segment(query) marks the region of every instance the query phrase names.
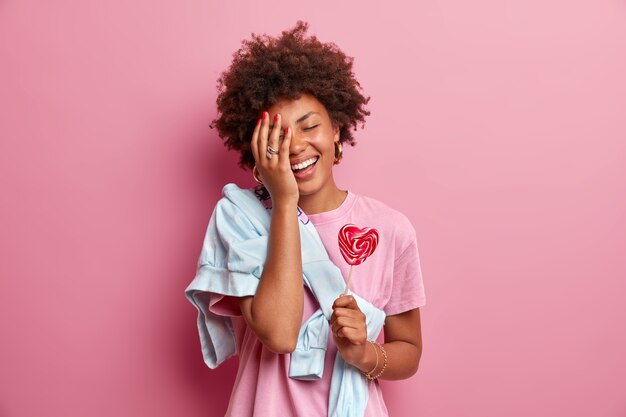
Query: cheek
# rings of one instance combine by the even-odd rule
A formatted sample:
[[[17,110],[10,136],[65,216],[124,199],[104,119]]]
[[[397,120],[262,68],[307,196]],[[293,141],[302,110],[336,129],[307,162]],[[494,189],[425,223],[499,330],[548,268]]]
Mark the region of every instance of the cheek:
[[[323,132],[323,133],[320,137],[316,138],[318,149],[322,152],[326,154],[334,154],[334,138],[333,131]]]

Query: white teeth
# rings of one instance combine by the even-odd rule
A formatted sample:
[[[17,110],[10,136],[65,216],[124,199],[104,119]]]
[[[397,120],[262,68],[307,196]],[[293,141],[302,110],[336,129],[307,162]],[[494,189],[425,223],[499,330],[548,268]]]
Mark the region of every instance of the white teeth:
[[[315,157],[300,163],[299,164],[291,165],[291,169],[295,171],[296,170],[300,170],[305,168],[311,165],[317,161],[317,157]]]

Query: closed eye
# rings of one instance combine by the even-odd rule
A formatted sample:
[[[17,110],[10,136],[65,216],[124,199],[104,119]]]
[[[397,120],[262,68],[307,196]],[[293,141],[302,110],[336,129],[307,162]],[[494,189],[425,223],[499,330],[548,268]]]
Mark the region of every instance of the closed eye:
[[[313,129],[319,126],[319,124],[313,126],[311,126],[303,129],[303,130],[308,131]]]

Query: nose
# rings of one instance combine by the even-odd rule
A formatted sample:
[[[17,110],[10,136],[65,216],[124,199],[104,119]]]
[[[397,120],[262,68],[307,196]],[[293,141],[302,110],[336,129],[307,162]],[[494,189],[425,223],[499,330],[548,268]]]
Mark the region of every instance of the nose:
[[[290,155],[294,156],[302,153],[307,148],[308,144],[306,140],[305,134],[304,134],[296,129],[292,129],[292,136],[289,151]]]

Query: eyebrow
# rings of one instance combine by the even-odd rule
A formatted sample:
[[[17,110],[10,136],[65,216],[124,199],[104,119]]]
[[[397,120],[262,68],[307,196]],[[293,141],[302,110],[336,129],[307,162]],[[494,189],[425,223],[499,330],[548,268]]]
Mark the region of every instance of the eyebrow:
[[[314,114],[320,114],[317,112],[311,111],[299,118],[296,122],[296,124],[298,124],[304,121],[308,118]],[[274,126],[273,124],[269,126],[270,131]]]
[[[296,122],[296,123],[300,123],[305,120],[309,117],[314,114],[320,114],[312,111],[299,118]]]

